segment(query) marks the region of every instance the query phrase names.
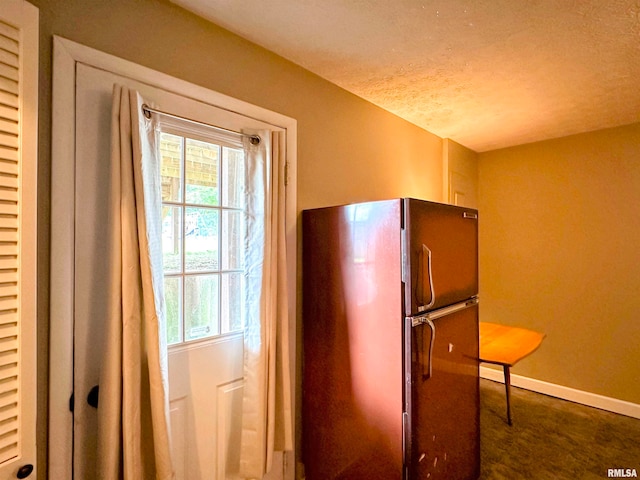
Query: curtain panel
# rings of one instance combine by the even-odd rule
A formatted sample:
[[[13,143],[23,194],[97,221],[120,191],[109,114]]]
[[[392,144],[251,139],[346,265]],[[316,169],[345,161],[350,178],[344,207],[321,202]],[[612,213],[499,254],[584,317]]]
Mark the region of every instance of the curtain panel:
[[[262,140],[258,146],[245,141],[246,163],[247,236],[245,241],[247,282],[246,297],[243,410],[240,461],[240,475],[246,479],[260,479],[272,469],[274,452],[293,450],[293,436],[287,294],[285,216],[285,157],[283,148],[284,138],[280,132],[257,132]]]
[[[106,329],[105,357],[102,364],[98,418],[98,477],[103,480],[134,480],[147,479],[168,480],[174,478],[170,452],[170,430],[168,400],[168,373],[164,310],[161,235],[161,185],[156,130],[153,120],[145,118],[141,109],[144,99],[136,92],[115,84],[113,94],[111,133],[111,178],[110,219],[110,247],[113,260],[110,273],[109,310],[110,322]]]

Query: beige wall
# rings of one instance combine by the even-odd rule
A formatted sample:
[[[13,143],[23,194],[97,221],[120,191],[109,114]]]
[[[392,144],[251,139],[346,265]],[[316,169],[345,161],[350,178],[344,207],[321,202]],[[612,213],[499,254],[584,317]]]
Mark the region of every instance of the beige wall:
[[[539,351],[519,364],[514,372],[533,378],[636,403],[640,402],[640,196],[640,124],[633,125],[479,154],[480,272],[481,320],[529,327],[546,333],[547,337]]]
[[[436,200],[442,199],[442,140],[360,99],[279,57],[186,12],[165,1],[141,0],[31,0],[40,10],[40,97],[39,214],[39,310],[38,314],[39,330],[39,477],[43,479],[46,445],[46,408],[49,259],[49,234],[50,216],[51,56],[52,35],[55,34],[294,118],[298,120],[298,210],[326,205],[405,196]]]

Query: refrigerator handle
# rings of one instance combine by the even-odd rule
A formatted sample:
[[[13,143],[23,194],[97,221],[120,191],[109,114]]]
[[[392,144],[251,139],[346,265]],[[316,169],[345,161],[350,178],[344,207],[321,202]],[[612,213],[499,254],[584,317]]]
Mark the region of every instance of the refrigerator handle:
[[[424,280],[425,272],[427,272],[428,283],[429,287],[430,299],[429,303],[418,306],[418,311],[421,312],[425,311],[432,307],[435,303],[435,294],[433,286],[432,263],[432,251],[423,243],[421,254],[422,266],[421,291],[422,297],[421,301],[424,302],[425,281]]]
[[[429,327],[431,334],[429,349],[428,354],[428,370],[427,374],[424,374],[424,365],[423,368],[423,380],[426,380],[432,377],[432,364],[433,350],[435,342],[435,337],[436,333],[435,326],[432,320],[428,318],[425,318],[424,321]]]

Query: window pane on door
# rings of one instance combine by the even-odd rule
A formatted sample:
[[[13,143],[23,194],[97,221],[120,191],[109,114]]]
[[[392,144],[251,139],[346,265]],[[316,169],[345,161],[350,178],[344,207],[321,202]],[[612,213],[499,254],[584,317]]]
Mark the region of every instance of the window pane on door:
[[[222,205],[226,207],[240,208],[244,208],[245,184],[244,159],[244,150],[225,147],[223,148],[222,191]]]
[[[191,207],[185,208],[184,234],[185,238],[185,271],[209,271],[218,270],[219,266],[219,236],[218,232],[219,218],[219,211],[214,209]]]
[[[222,284],[221,333],[226,333],[243,330],[243,325],[242,297],[244,292],[243,283],[243,274],[239,273],[225,273],[221,275]]]
[[[160,139],[161,169],[162,201],[173,202],[179,202],[182,198],[182,176],[183,138],[178,136],[166,133],[162,133]]]
[[[219,205],[218,176],[219,166],[220,146],[187,138],[186,143],[186,195],[185,202],[190,204],[211,205]]]
[[[182,269],[182,231],[181,218],[182,209],[179,207],[168,206],[164,205],[162,208],[162,238],[163,260],[163,267],[164,273],[179,273]]]
[[[166,322],[167,340],[168,344],[178,343],[182,341],[182,323],[181,314],[182,310],[181,306],[182,290],[181,286],[182,278],[178,277],[165,277],[164,288],[166,315]]]
[[[185,277],[185,306],[184,310],[185,320],[185,341],[192,340],[208,337],[219,334],[219,275],[195,275]]]

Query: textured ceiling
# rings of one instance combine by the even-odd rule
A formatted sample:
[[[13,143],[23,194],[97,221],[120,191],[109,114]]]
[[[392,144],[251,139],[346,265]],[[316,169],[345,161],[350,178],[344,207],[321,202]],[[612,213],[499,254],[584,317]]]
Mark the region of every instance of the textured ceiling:
[[[171,0],[219,25],[296,63],[353,93],[443,138],[450,138],[478,152],[640,121],[640,0],[304,0]]]

